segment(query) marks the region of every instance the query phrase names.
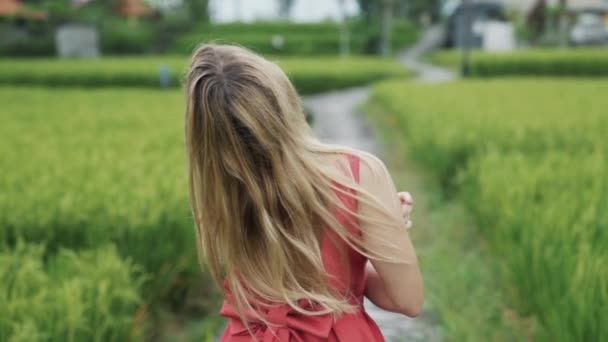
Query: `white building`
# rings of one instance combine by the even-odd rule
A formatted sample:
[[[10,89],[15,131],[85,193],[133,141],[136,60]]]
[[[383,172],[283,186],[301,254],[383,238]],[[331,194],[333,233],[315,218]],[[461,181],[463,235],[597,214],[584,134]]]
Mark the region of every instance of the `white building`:
[[[215,22],[225,22],[240,21],[249,22],[257,20],[274,20],[279,19],[279,2],[276,0],[210,0],[210,10],[211,20]],[[341,14],[338,0],[295,0],[289,14],[289,19],[298,22],[316,22],[326,20],[340,20]],[[359,11],[358,5],[356,0],[344,0],[347,15],[357,15]]]
[[[523,14],[528,15],[540,1],[538,0],[473,0],[473,2],[494,2],[503,4],[507,8],[512,8],[521,11]],[[568,0],[568,8],[573,11],[578,11],[588,9],[603,9],[608,11],[608,0]],[[443,10],[444,15],[449,15],[461,2],[461,0],[445,0]],[[549,6],[556,6],[559,4],[559,0],[546,0],[546,4]]]
[[[576,11],[588,9],[599,9],[603,8],[608,10],[608,1],[604,0],[568,0],[568,8],[571,10]],[[504,4],[509,7],[513,7],[523,11],[525,13],[529,13],[533,8],[539,1],[537,0],[501,0],[500,2]],[[559,4],[559,0],[546,0],[548,6],[556,6]]]

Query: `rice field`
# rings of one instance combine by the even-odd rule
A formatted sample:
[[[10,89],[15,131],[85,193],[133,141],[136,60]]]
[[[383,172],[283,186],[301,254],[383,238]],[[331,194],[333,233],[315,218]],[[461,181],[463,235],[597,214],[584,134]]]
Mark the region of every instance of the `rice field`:
[[[444,195],[464,202],[477,221],[480,233],[488,243],[490,252],[499,260],[500,291],[506,294],[505,310],[514,308],[521,317],[533,319],[536,323],[533,336],[538,340],[565,341],[602,341],[608,339],[608,277],[608,161],[608,117],[605,112],[608,107],[608,84],[600,80],[577,79],[494,79],[490,81],[477,80],[453,82],[439,85],[425,85],[392,81],[383,82],[375,87],[371,103],[383,110],[376,113],[376,119],[393,122],[393,126],[407,142],[411,155],[425,166],[441,184]]]
[[[32,88],[0,88],[0,100],[3,104],[0,129],[3,140],[0,157],[0,259],[9,264],[25,262],[30,268],[9,267],[0,272],[0,302],[4,301],[2,307],[15,307],[16,314],[0,316],[0,340],[11,340],[24,331],[49,335],[51,340],[68,340],[71,333],[78,340],[124,340],[124,336],[135,339],[138,332],[145,330],[159,308],[171,311],[190,311],[201,317],[216,309],[217,299],[211,283],[200,271],[197,261],[193,228],[188,205],[182,131],[183,95],[176,91],[125,89],[109,89],[96,90]],[[82,312],[72,312],[76,331],[47,329],[55,322],[16,313],[27,309],[66,325],[60,311],[82,307]],[[59,301],[44,301],[43,288],[51,298],[61,291],[64,299],[74,301],[68,305]],[[22,295],[16,295],[14,286],[24,286]],[[83,291],[82,296],[72,295],[70,291]],[[38,271],[38,281],[29,280]],[[87,329],[87,334],[79,333],[77,329]],[[33,305],[34,299],[39,300],[39,308]],[[28,255],[22,262],[19,255]],[[97,302],[109,302],[104,307]]]

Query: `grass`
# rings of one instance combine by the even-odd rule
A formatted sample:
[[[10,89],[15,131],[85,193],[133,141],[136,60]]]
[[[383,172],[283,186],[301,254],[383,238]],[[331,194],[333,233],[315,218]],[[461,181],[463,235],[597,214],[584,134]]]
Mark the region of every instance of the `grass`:
[[[585,48],[583,49],[536,49],[522,50],[506,53],[490,53],[477,51],[472,54],[471,71],[473,77],[519,76],[560,76],[564,77],[573,76],[596,77],[608,77],[608,49],[602,48]],[[460,63],[460,52],[456,50],[435,53],[431,57],[431,62],[450,68],[458,68]]]
[[[75,89],[20,88],[0,88],[0,102],[4,103],[0,118],[0,133],[3,137],[0,155],[0,223],[0,253],[11,253],[21,241],[29,245],[44,244],[42,270],[66,249],[78,255],[110,245],[121,262],[131,262],[140,273],[129,275],[136,280],[141,272],[142,283],[134,287],[141,299],[129,314],[129,327],[157,333],[159,314],[163,312],[200,317],[216,313],[219,299],[213,284],[199,269],[194,241],[194,231],[188,204],[183,139],[183,95],[176,91],[117,89],[109,88],[94,91]],[[73,277],[74,281],[88,282],[88,273],[61,271],[57,277]],[[9,293],[8,302],[17,300],[4,280],[0,285],[0,293]],[[61,305],[50,301],[33,310],[43,315],[46,306]],[[115,311],[112,306],[109,311],[120,320],[124,311]],[[31,283],[34,289],[42,290],[45,283]],[[123,282],[118,287],[129,289]],[[109,287],[107,296],[114,295]]]
[[[600,81],[577,79],[503,79],[488,81],[462,81],[439,85],[424,85],[401,82],[385,82],[377,86],[372,97],[372,104],[383,110],[375,117],[379,120],[395,120],[389,127],[406,137],[411,157],[426,167],[446,198],[462,201],[473,215],[488,249],[497,260],[496,271],[499,281],[496,290],[517,312],[519,317],[532,317],[525,322],[536,322],[531,331],[535,339],[561,341],[584,340],[603,340],[608,338],[608,331],[602,323],[608,319],[608,276],[606,267],[608,239],[606,235],[608,188],[604,175],[608,172],[605,138],[608,122],[603,110],[608,104],[606,93],[608,86]],[[462,281],[473,279],[480,274],[464,272]],[[468,317],[475,327],[479,327],[478,317]]]
[[[161,69],[169,75],[170,87],[180,87],[189,63],[189,58],[177,56],[164,56],[160,57],[108,57],[92,60],[24,59],[0,59],[0,85],[25,85],[75,87],[137,87],[160,88],[160,77]],[[334,57],[268,57],[283,67],[294,83],[300,93],[307,94],[361,85],[382,79],[407,76],[407,72],[402,66],[391,60],[371,57],[350,57],[346,58]]]

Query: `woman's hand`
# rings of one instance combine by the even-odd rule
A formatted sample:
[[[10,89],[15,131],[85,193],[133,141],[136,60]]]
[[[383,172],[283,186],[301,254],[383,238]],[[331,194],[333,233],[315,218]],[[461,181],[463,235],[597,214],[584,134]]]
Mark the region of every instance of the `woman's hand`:
[[[403,218],[406,224],[407,229],[410,229],[413,225],[410,217],[413,207],[414,202],[413,198],[409,192],[400,192],[399,191],[398,196],[400,200],[402,210]]]

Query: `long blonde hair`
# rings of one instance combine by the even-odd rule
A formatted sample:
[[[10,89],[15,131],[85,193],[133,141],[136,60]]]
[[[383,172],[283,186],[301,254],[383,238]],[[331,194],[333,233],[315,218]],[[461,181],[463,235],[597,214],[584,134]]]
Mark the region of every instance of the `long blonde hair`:
[[[244,48],[230,45],[205,44],[196,50],[192,59],[186,82],[187,107],[185,121],[191,203],[197,231],[199,255],[220,287],[226,281],[242,320],[244,308],[255,309],[249,300],[254,297],[272,303],[287,303],[293,308],[305,314],[341,313],[354,311],[354,306],[329,286],[321,255],[320,238],[324,231],[331,230],[359,252],[369,257],[400,262],[409,262],[395,259],[389,239],[381,252],[364,249],[361,237],[350,233],[336,219],[335,208],[346,209],[336,194],[355,196],[344,188],[356,190],[357,200],[366,202],[381,212],[388,213],[377,201],[334,165],[327,162],[327,155],[349,152],[343,149],[319,143],[313,136],[305,118],[299,96],[286,75],[277,65]],[[310,312],[298,306],[299,299],[308,299],[319,304],[322,310]],[[353,213],[360,220],[367,219]],[[389,218],[383,223],[393,224]]]

